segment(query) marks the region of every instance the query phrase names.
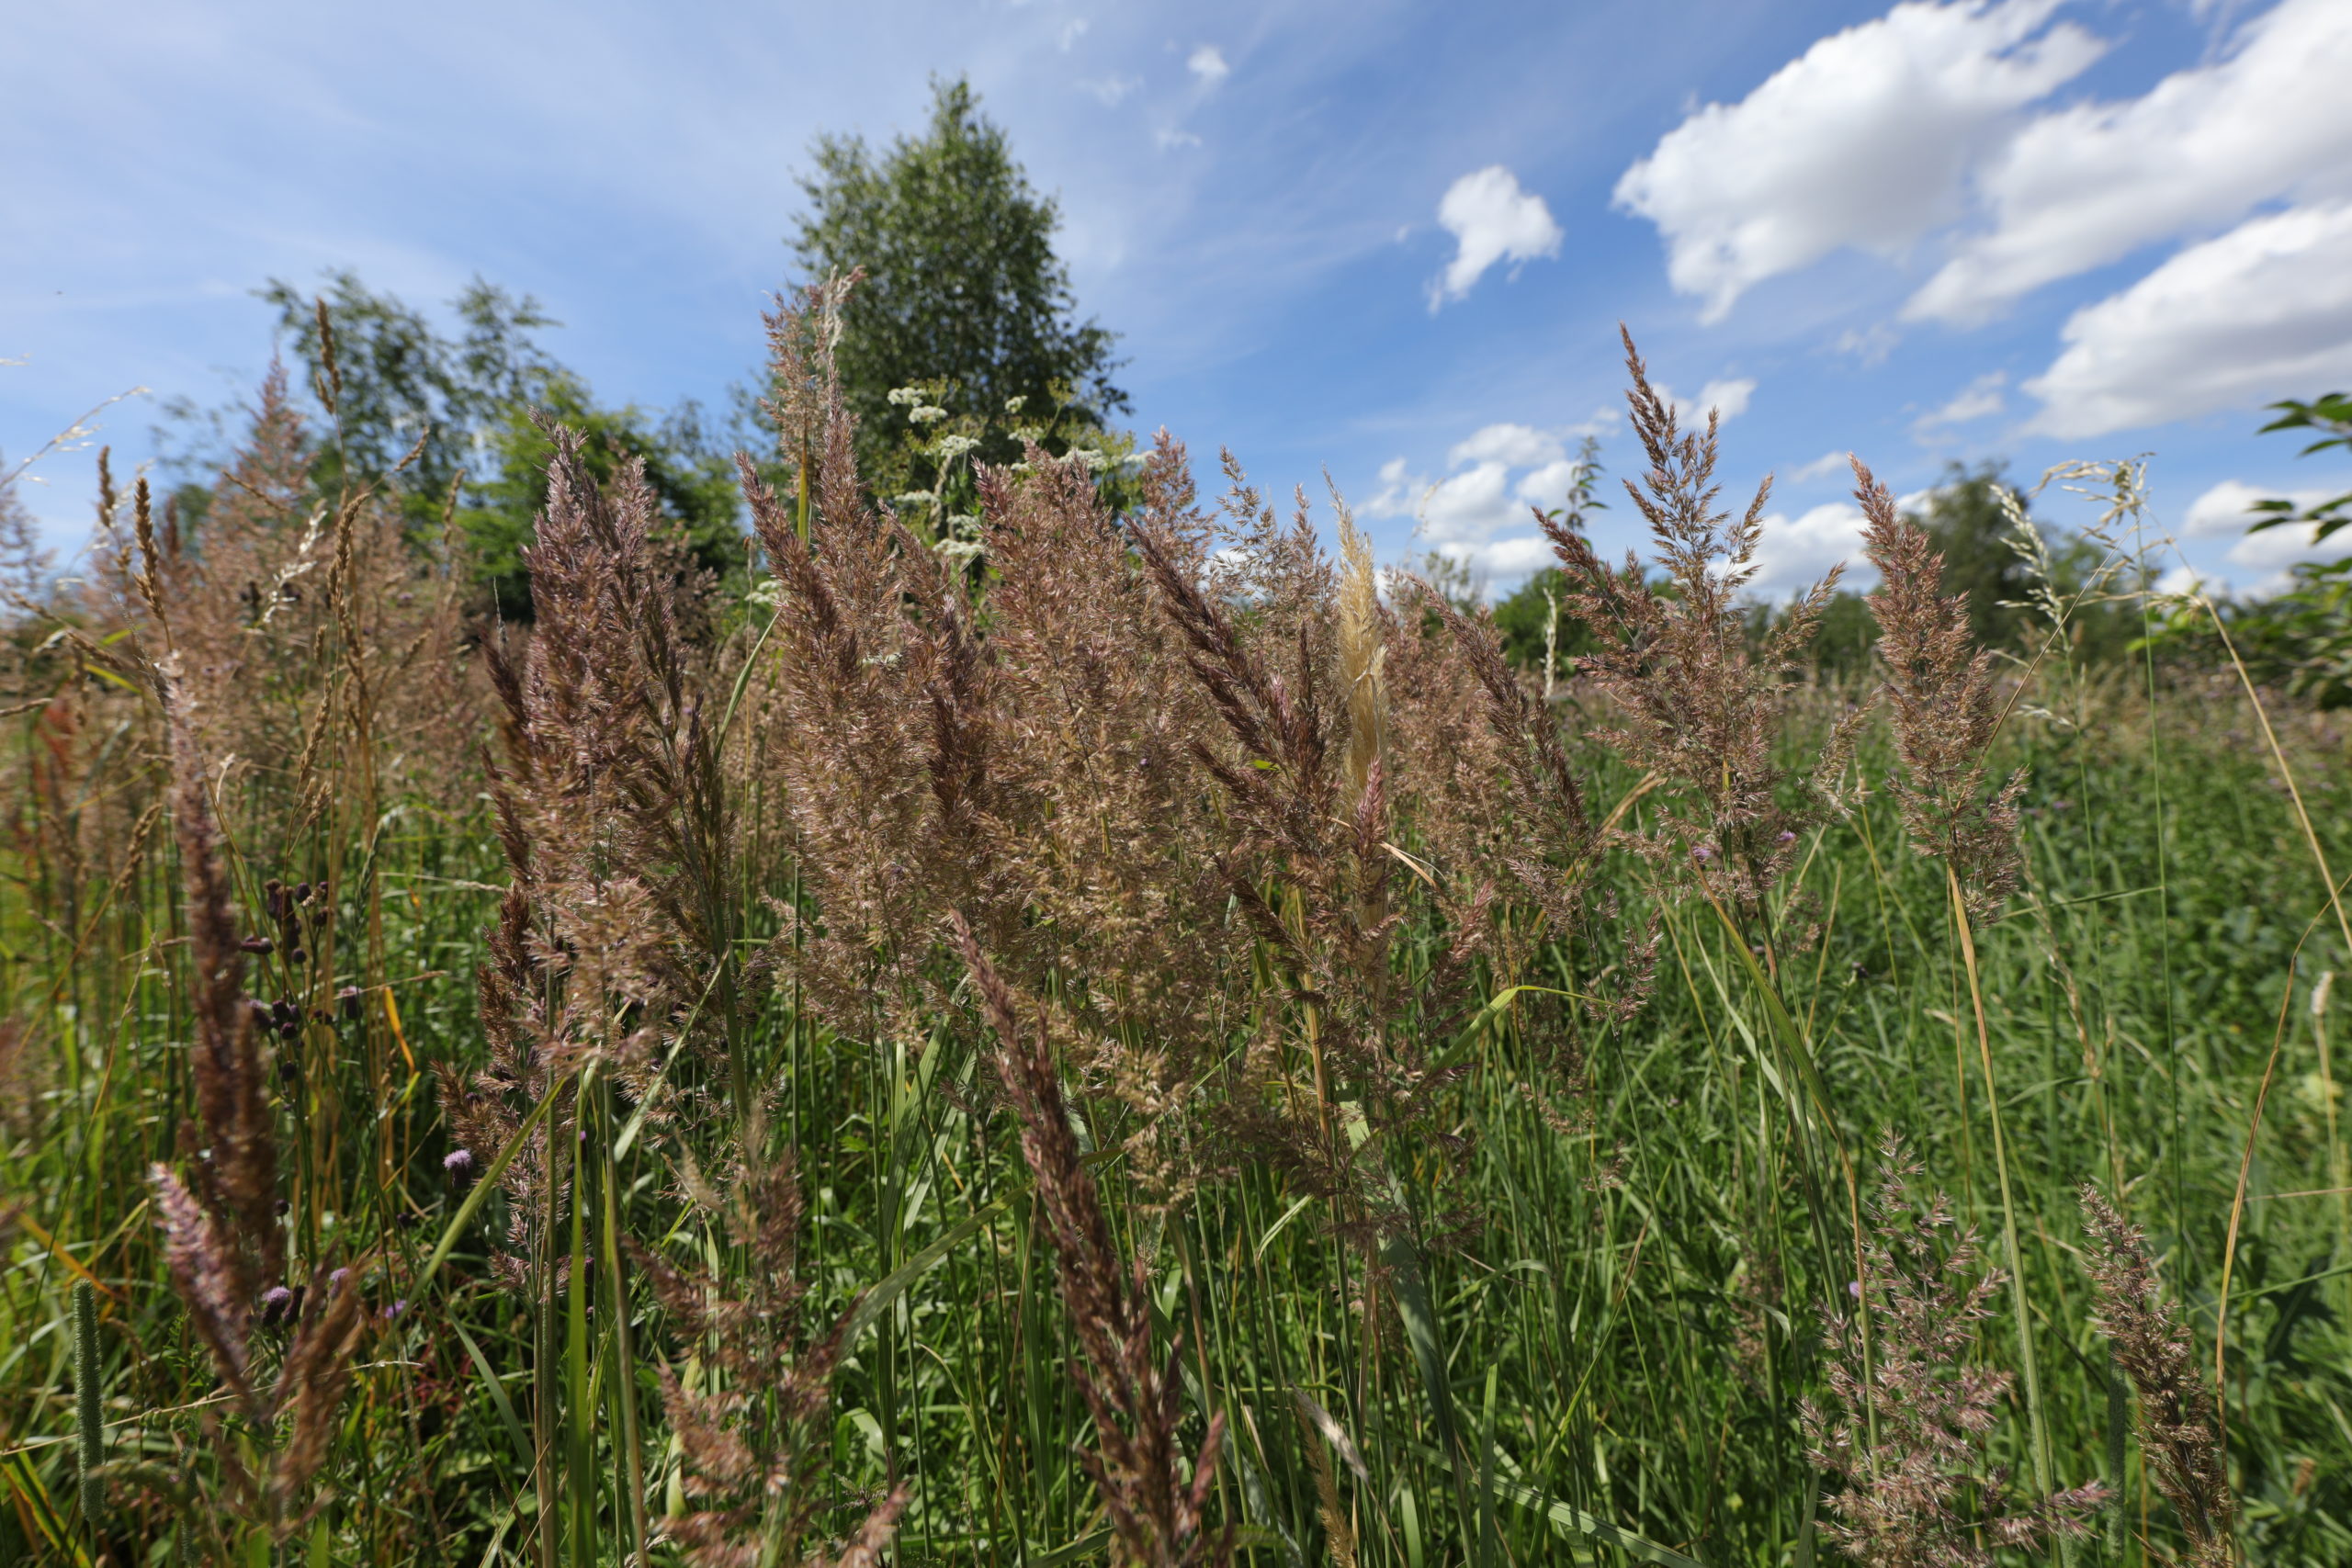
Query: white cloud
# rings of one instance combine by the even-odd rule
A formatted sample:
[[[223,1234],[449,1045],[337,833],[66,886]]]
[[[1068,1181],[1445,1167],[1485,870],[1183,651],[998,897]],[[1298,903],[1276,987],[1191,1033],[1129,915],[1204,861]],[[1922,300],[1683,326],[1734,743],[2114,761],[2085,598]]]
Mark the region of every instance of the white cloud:
[[[1186,62],[1188,69],[1208,85],[1213,86],[1223,81],[1230,73],[1230,67],[1218,47],[1204,44],[1194,50]]]
[[[1114,74],[1102,79],[1081,82],[1080,85],[1091,94],[1107,107],[1114,107],[1142,86],[1139,78]]]
[[[1203,144],[1201,137],[1193,132],[1176,129],[1163,129],[1156,133],[1156,144],[1164,151],[1185,147],[1197,147]]]
[[[1862,555],[1863,517],[1850,502],[1834,502],[1814,507],[1794,520],[1775,513],[1763,518],[1755,559],[1756,570],[1745,592],[1756,597],[1781,600],[1811,587],[1841,561],[1860,565],[1864,578],[1871,574]],[[1854,572],[1849,572],[1847,586],[1853,586]]]
[[[1438,211],[1439,222],[1458,239],[1457,254],[1430,291],[1432,312],[1446,299],[1464,298],[1484,272],[1500,261],[1520,262],[1557,255],[1564,235],[1541,196],[1523,191],[1511,169],[1497,164],[1456,178],[1442,198]]]
[[[2194,537],[2239,536],[2267,514],[2254,511],[2256,502],[2272,500],[2287,500],[2299,511],[2307,511],[2352,490],[2352,478],[2338,485],[2309,488],[2261,488],[2233,478],[2211,486],[2193,502],[2184,518],[2184,531]],[[2284,537],[2308,537],[2303,529],[2281,528],[2265,531]]]
[[[2302,510],[2336,497],[2352,484],[2329,488],[2267,490],[2233,479],[2213,485],[2191,502],[2184,520],[2184,534],[2193,537],[2234,537],[2227,555],[2234,585],[2258,592],[2274,592],[2287,583],[2287,568],[2300,561],[2340,559],[2352,553],[2352,531],[2341,531],[2325,541],[2316,541],[2314,525],[2294,525],[2253,533],[2246,530],[2262,515],[2250,510],[2256,501],[2285,498]]]
[[[1703,426],[1710,411],[1714,411],[1724,423],[1746,412],[1758,383],[1751,378],[1713,379],[1703,385],[1695,400],[1678,397],[1667,384],[1653,381],[1654,389],[1673,410],[1678,423],[1685,426]]]
[[[1679,290],[1705,298],[1704,320],[1720,320],[1744,290],[1765,278],[1805,266],[1842,246],[1894,254],[1962,214],[1962,185],[1971,163],[2003,136],[2017,112],[2087,68],[2105,46],[2071,23],[2044,28],[2058,0],[1956,0],[1949,5],[1906,0],[1883,17],[1821,39],[1736,105],[1709,104],[1691,114],[1620,178],[1614,199],[1658,226],[1668,245],[1669,279]]]
[[[1568,456],[1565,439],[1598,431],[1611,423],[1612,411],[1602,411],[1591,420],[1566,428],[1547,430],[1509,422],[1486,425],[1454,445],[1446,455],[1452,473],[1434,480],[1411,471],[1408,459],[1400,456],[1381,466],[1379,491],[1360,510],[1367,516],[1413,516],[1416,535],[1430,548],[1468,565],[1489,581],[1517,579],[1551,562],[1550,545],[1533,531],[1532,511],[1562,505],[1576,475],[1576,461]],[[1505,530],[1528,530],[1502,536]]]
[[[1833,473],[1849,471],[1849,454],[1844,450],[1833,450],[1793,469],[1790,475],[1793,482],[1807,482],[1826,477]]]
[[[2225,408],[2310,392],[2352,375],[2352,202],[2301,208],[2252,220],[2228,233],[2184,250],[2133,286],[2075,312],[2062,330],[2066,347],[2044,373],[2023,387],[2046,405],[2031,424],[2040,434],[2075,439],[2170,422]]]
[[[1969,239],[1905,308],[1905,316],[1974,321],[2039,285],[2119,259],[2140,246],[2205,225],[2236,219],[2268,198],[2310,192],[2315,180],[2341,180],[2352,157],[2352,7],[2342,0],[2284,0],[2246,24],[2225,58],[2176,73],[2133,100],[2078,105],[2035,118],[1979,170],[1975,183],[1995,220],[1990,231]]]
[[[1996,369],[1978,376],[1943,405],[1920,416],[1912,426],[1915,436],[1924,441],[1935,441],[1950,434],[1952,428],[2006,412],[2007,404],[2004,389],[2007,379],[2006,372]]]
[[[1562,456],[1545,463],[1522,477],[1515,488],[1514,493],[1532,507],[1548,510],[1564,505],[1581,465]]]
[[[1450,449],[1447,459],[1450,466],[1457,468],[1475,461],[1498,460],[1513,467],[1531,467],[1559,459],[1564,450],[1558,436],[1523,424],[1505,423],[1487,425]]]
[[[1079,39],[1089,30],[1090,22],[1084,17],[1074,17],[1064,23],[1058,36],[1058,48],[1063,52],[1069,52]]]

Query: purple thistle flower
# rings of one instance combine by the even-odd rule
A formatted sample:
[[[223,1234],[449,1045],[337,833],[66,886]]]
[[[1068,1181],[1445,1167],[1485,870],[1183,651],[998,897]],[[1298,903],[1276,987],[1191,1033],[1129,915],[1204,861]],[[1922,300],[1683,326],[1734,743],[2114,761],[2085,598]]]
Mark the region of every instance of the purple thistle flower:
[[[463,1180],[472,1176],[476,1162],[469,1149],[460,1147],[450,1152],[443,1159],[444,1172],[453,1179]]]

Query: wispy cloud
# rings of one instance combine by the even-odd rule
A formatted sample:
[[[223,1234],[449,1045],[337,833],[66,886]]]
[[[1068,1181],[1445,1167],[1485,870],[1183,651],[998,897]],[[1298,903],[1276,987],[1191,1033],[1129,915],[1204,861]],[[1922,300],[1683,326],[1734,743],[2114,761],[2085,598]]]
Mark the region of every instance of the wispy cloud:
[[[1997,369],[1979,375],[1942,405],[1919,416],[1911,426],[1915,437],[1924,442],[1936,442],[1948,438],[1955,427],[2004,412],[2007,407],[2004,389],[2007,380],[2007,372]]]
[[[1653,388],[1673,410],[1679,423],[1694,427],[1703,426],[1711,412],[1725,423],[1746,412],[1758,384],[1753,378],[1712,379],[1703,385],[1695,398],[1687,399],[1677,396],[1666,383],[1652,381]]]
[[[1203,44],[1192,51],[1186,62],[1187,69],[1207,85],[1214,86],[1221,83],[1230,73],[1230,67],[1220,49],[1214,45]]]

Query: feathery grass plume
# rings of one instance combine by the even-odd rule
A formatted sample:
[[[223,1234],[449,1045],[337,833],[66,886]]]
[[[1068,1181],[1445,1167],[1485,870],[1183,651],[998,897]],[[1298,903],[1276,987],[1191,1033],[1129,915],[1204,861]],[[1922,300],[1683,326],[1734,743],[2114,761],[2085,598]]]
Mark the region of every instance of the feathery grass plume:
[[[277,1215],[278,1150],[266,1086],[268,1064],[243,990],[244,955],[236,934],[230,880],[207,790],[206,770],[174,658],[167,655],[157,675],[170,739],[172,810],[182,862],[192,970],[190,1000],[197,1033],[190,1058],[200,1123],[183,1130],[183,1143],[205,1145],[190,1166],[192,1188],[159,1161],[149,1171],[173,1283],[249,1432],[235,1438],[206,1417],[231,1509],[227,1519],[207,1516],[194,1521],[207,1532],[248,1528],[266,1540],[283,1540],[301,1527],[324,1496],[303,1497],[329,1453],[362,1324],[356,1271],[315,1264],[276,1377],[265,1383],[258,1366],[255,1313],[285,1272],[284,1241]]]
[[[266,1084],[269,1064],[243,992],[245,963],[232,908],[233,894],[208,790],[207,771],[175,660],[167,655],[157,674],[171,751],[170,803],[184,881],[191,968],[190,1001],[196,1035],[189,1060],[207,1156],[196,1164],[197,1190],[206,1211],[224,1224],[220,1285],[243,1311],[283,1272],[283,1237],[277,1221],[277,1149]]]
[[[2234,1508],[2221,1445],[2209,1414],[2211,1399],[2193,1359],[2187,1328],[2159,1290],[2144,1234],[2127,1221],[2097,1188],[2086,1182],[2079,1193],[2091,1246],[2088,1265],[2098,1302],[2093,1325],[2110,1341],[2116,1359],[2138,1394],[2135,1422],[2149,1475],[2174,1507],[2189,1546],[2188,1562],[2197,1568],[2226,1568],[2233,1559],[2231,1528]]]
[[[820,1340],[805,1334],[799,1246],[806,1213],[790,1153],[765,1157],[766,1121],[755,1111],[746,1122],[724,1192],[715,1190],[686,1160],[682,1168],[684,1188],[698,1206],[716,1218],[742,1262],[730,1281],[702,1269],[681,1270],[659,1251],[625,1240],[684,1338],[699,1351],[699,1386],[692,1389],[666,1366],[659,1369],[663,1403],[685,1461],[684,1494],[696,1506],[662,1526],[695,1568],[746,1568],[802,1562],[801,1545],[826,1497],[832,1421],[831,1377],[844,1350],[845,1318]],[[812,1568],[871,1565],[887,1547],[911,1495],[903,1483],[878,1500],[840,1556],[807,1558]]]
[[[1630,840],[1656,859],[1677,861],[1711,893],[1742,910],[1756,911],[1796,852],[1799,836],[1825,809],[1859,731],[1859,712],[1836,723],[1807,777],[1808,799],[1797,805],[1778,798],[1789,772],[1773,758],[1789,700],[1787,687],[1841,576],[1836,568],[1792,604],[1759,648],[1753,646],[1738,595],[1753,576],[1769,477],[1737,521],[1716,508],[1717,414],[1711,410],[1704,434],[1681,429],[1675,408],[1653,388],[1629,334],[1623,331],[1632,424],[1651,466],[1640,483],[1624,482],[1654,540],[1665,581],[1655,583],[1631,551],[1621,569],[1603,561],[1571,519],[1545,516],[1540,521],[1567,574],[1569,609],[1593,630],[1598,647],[1578,660],[1578,670],[1617,709],[1616,722],[1595,734],[1668,785],[1659,830]]]
[[[968,720],[982,700],[970,687],[981,671],[939,560],[907,531],[869,506],[854,463],[854,419],[843,404],[833,354],[845,281],[811,288],[805,301],[767,317],[778,400],[769,405],[797,492],[779,499],[746,456],[738,456],[744,493],[776,591],[762,748],[773,759],[786,809],[807,852],[802,870],[822,924],[788,910],[777,948],[834,1016],[854,1020],[922,991],[922,967],[942,905],[935,879],[967,880],[984,763],[968,747],[984,732]]]
[[[511,872],[530,900],[530,966],[561,984],[539,1025],[543,1067],[559,1077],[594,1061],[642,1094],[654,1041],[665,1029],[691,1027],[710,1059],[739,1067],[742,980],[737,957],[736,825],[707,694],[713,683],[707,657],[691,645],[677,582],[684,563],[662,547],[657,503],[639,459],[623,463],[608,486],[599,487],[586,467],[578,434],[548,423],[548,493],[533,545],[525,550],[535,609],[533,634],[519,660],[496,644],[487,648],[490,673],[503,707],[504,757],[493,791]]]
[[[1015,1000],[960,915],[951,915],[950,927],[996,1041],[993,1065],[1022,1126],[1022,1149],[1054,1237],[1059,1291],[1085,1355],[1071,1364],[1072,1378],[1094,1421],[1095,1450],[1080,1455],[1112,1524],[1114,1563],[1123,1568],[1179,1568],[1230,1562],[1234,1530],[1205,1532],[1202,1514],[1215,1477],[1226,1424],[1222,1411],[1212,1416],[1198,1451],[1187,1455],[1182,1447],[1182,1335],[1174,1335],[1164,1360],[1154,1350],[1148,1273],[1140,1258],[1130,1268],[1116,1246],[1092,1176],[1084,1168],[1045,1028],[1023,1023]]]
[[[2020,1508],[2010,1504],[2002,1470],[1984,1470],[1980,1449],[2011,1383],[2010,1374],[1968,1364],[1988,1302],[2002,1283],[1997,1269],[1980,1273],[1973,1233],[1946,1238],[1953,1224],[1948,1200],[1939,1192],[1920,1205],[1910,1186],[1921,1170],[1890,1133],[1881,1141],[1879,1183],[1867,1206],[1862,1260],[1866,1279],[1852,1287],[1871,1324],[1867,1359],[1862,1324],[1840,1305],[1826,1313],[1828,1410],[1806,1399],[1802,1407],[1814,1462],[1845,1483],[1828,1505],[1837,1520],[1823,1531],[1849,1559],[1871,1568],[1989,1568],[2002,1548],[2029,1549],[2082,1530],[2086,1516],[2107,1499],[2099,1483],[2060,1492]]]
[[[1374,771],[1383,763],[1390,706],[1384,671],[1383,620],[1377,578],[1369,542],[1354,525],[1353,517],[1334,489],[1333,496],[1343,565],[1338,594],[1337,612],[1340,675],[1347,690],[1350,729],[1346,763],[1349,797],[1359,802],[1366,795]]]
[[[193,702],[198,735],[211,755],[236,758],[246,771],[232,825],[252,856],[269,863],[303,852],[300,824],[323,818],[341,792],[394,792],[457,808],[481,789],[480,773],[461,764],[481,737],[482,705],[462,616],[463,568],[449,542],[411,536],[379,491],[362,486],[335,498],[318,494],[311,472],[318,442],[288,399],[284,370],[275,365],[263,381],[247,434],[212,484],[212,502],[198,524],[148,531],[155,545],[151,575],[171,613],[170,638]]]
[[[1290,1167],[1307,1190],[1335,1199],[1337,1223],[1367,1242],[1394,1232],[1402,1221],[1373,1140],[1427,1114],[1432,1077],[1412,1042],[1392,1028],[1389,945],[1401,919],[1389,896],[1398,863],[1392,852],[1382,691],[1368,553],[1363,558],[1352,649],[1341,631],[1349,616],[1301,496],[1289,524],[1281,525],[1228,455],[1225,536],[1234,546],[1200,561],[1164,520],[1148,514],[1132,522],[1131,538],[1216,727],[1190,738],[1188,751],[1224,800],[1225,829],[1213,852],[1235,901],[1290,985],[1311,1077],[1311,1100],[1301,1100],[1279,1032],[1261,1034],[1228,1112],[1242,1141]],[[1361,794],[1350,796],[1351,754],[1364,764]]]
[[[1866,548],[1883,581],[1867,600],[1877,624],[1901,771],[1889,781],[1917,852],[1944,860],[1961,881],[1973,917],[1992,913],[2016,885],[2022,863],[2017,839],[2019,797],[2027,778],[2022,769],[1989,796],[1984,790],[1985,760],[2000,719],[1991,651],[1973,646],[1964,596],[1939,594],[1942,561],[1922,527],[1899,513],[1890,491],[1855,457],[1856,498],[1864,514]]]
[[[1104,507],[1086,467],[1033,452],[1026,475],[988,468],[978,476],[988,554],[997,571],[985,606],[989,709],[989,887],[1019,919],[968,912],[1000,971],[1023,991],[1055,998],[1077,1092],[1117,1112],[1098,1122],[1098,1132],[1123,1125],[1139,1182],[1159,1202],[1174,1201],[1220,1157],[1203,1102],[1214,1094],[1232,1018],[1247,1015],[1254,931],[1228,917],[1229,889],[1217,855],[1226,840],[1211,808],[1215,786],[1201,772],[1191,744],[1216,726],[1119,522]],[[1163,437],[1141,473],[1145,507],[1191,560],[1207,553],[1181,447]]]

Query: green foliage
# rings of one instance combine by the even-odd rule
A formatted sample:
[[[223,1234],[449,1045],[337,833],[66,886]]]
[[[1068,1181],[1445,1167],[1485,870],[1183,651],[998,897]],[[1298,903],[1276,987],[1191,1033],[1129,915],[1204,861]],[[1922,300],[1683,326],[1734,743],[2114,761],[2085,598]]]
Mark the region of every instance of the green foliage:
[[[322,493],[338,494],[345,484],[396,479],[402,510],[416,525],[437,519],[452,486],[471,464],[476,437],[541,396],[560,369],[539,347],[532,334],[555,323],[528,295],[517,299],[479,278],[449,303],[461,326],[454,339],[394,296],[371,291],[353,271],[331,273],[324,294],[315,296],[276,278],[258,293],[278,311],[278,330],[304,372],[301,382],[333,416],[336,437],[318,442],[312,463]],[[329,329],[323,340],[319,329],[322,312]]]
[[[1026,468],[1027,459],[1020,456],[1031,444],[1058,457],[1077,454],[1096,475],[1097,493],[1115,511],[1136,500],[1135,442],[1126,433],[1100,428],[1086,412],[1066,401],[1067,387],[1057,384],[1042,402],[1016,395],[996,409],[967,406],[955,381],[939,377],[891,390],[882,429],[861,428],[861,440],[892,434],[896,443],[884,447],[868,481],[921,538],[949,554],[969,556],[978,552],[980,501],[976,466],[989,451],[998,451],[1016,472]]]
[[[2310,402],[2287,400],[2269,406],[2283,411],[2278,418],[2261,427],[2261,434],[2291,429],[2308,429],[2324,433],[2302,449],[2301,457],[2334,448],[2352,449],[2352,395],[2332,391]],[[2291,524],[2313,524],[2315,543],[2352,525],[2352,491],[2307,509],[2298,510],[2291,502],[2273,499],[2256,503],[2253,510],[2270,514],[2248,531],[2254,532]]]
[[[2228,668],[2233,653],[2254,681],[2330,710],[2352,705],[2352,561],[2302,562],[2290,567],[2289,586],[2270,596],[2193,595],[2167,603],[2146,640],[2159,655],[2188,664]],[[2305,429],[2323,433],[2299,455],[2352,446],[2352,395],[2331,392],[2309,402],[2289,400],[2270,405],[2284,412],[2261,431]],[[2279,526],[2311,525],[2314,544],[2352,524],[2352,492],[2304,509],[2283,498],[2259,502],[2251,510],[2267,514],[2249,528],[2250,534]]]
[[[533,421],[535,412],[583,432],[587,462],[602,482],[624,456],[643,459],[650,483],[695,566],[723,574],[741,570],[743,559],[734,475],[691,400],[666,412],[597,404],[585,380],[545,352],[534,334],[557,323],[528,296],[517,298],[479,278],[449,303],[458,326],[454,336],[395,296],[372,290],[354,271],[332,272],[318,295],[275,278],[258,295],[277,310],[278,331],[314,406],[306,446],[311,481],[321,498],[332,500],[356,483],[377,486],[390,497],[413,537],[437,536],[447,520],[459,530],[483,609],[527,619],[531,604],[521,556],[545,499],[548,443]],[[182,437],[171,466],[187,477],[171,493],[179,519],[196,538],[213,502],[210,460],[241,411],[200,409],[183,398],[166,407]]]
[[[967,82],[935,82],[931,124],[921,137],[902,137],[878,156],[859,138],[823,137],[815,148],[816,172],[803,182],[811,205],[793,241],[801,263],[816,280],[862,268],[865,277],[846,302],[839,362],[847,402],[861,420],[860,463],[877,478],[899,446],[903,419],[889,394],[922,384],[976,423],[978,461],[1001,464],[1020,457],[1020,424],[1050,407],[1049,449],[1125,409],[1126,395],[1110,382],[1114,335],[1091,321],[1078,321],[1068,272],[1053,250],[1057,204],[1032,189],[1001,130],[982,115]]]

